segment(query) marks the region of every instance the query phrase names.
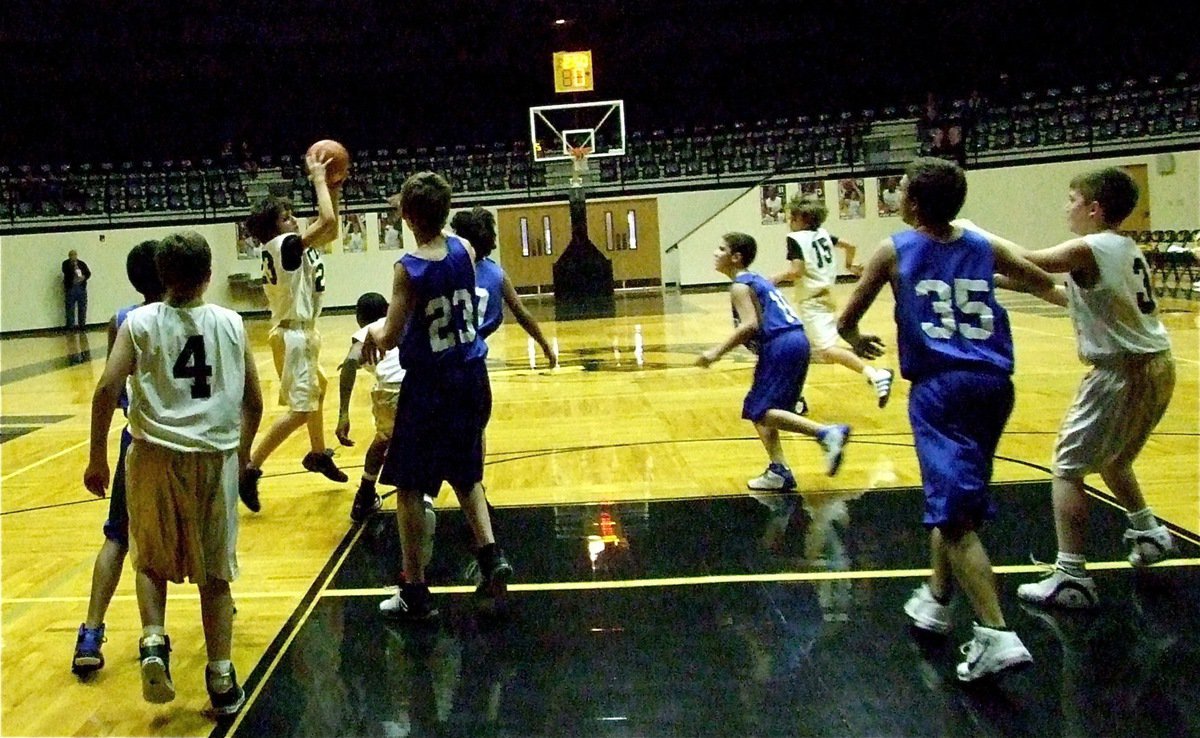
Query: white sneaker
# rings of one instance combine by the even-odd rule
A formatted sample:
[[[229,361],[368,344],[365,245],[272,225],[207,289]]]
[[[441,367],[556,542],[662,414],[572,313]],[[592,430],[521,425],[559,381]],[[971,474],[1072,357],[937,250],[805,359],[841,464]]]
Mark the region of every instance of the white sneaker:
[[[1131,543],[1131,550],[1127,560],[1135,567],[1146,567],[1164,560],[1174,555],[1175,551],[1172,537],[1168,529],[1163,524],[1149,530],[1127,529],[1124,534],[1124,541]]]
[[[887,404],[890,398],[894,377],[894,372],[889,369],[878,370],[874,379],[868,381],[874,388],[877,395],[879,408],[884,408]]]
[[[951,630],[952,624],[950,608],[938,602],[931,593],[927,583],[923,584],[915,589],[904,606],[904,611],[910,618],[914,626],[922,630],[939,634],[946,634]]]
[[[752,490],[759,491],[784,491],[796,489],[796,482],[794,476],[788,468],[777,464],[770,464],[761,476],[748,480],[747,487]]]
[[[818,433],[817,440],[824,450],[827,463],[827,475],[832,476],[836,475],[842,463],[844,455],[844,449],[851,435],[851,429],[849,425],[840,424],[827,426]]]
[[[973,639],[961,645],[961,650],[966,659],[957,665],[956,671],[959,680],[968,682],[1015,667],[1025,666],[1032,663],[1032,656],[1015,632],[988,628],[977,624],[973,624],[974,632]]]
[[[1037,582],[1018,585],[1017,593],[1019,598],[1040,605],[1049,605],[1072,609],[1091,609],[1098,605],[1098,595],[1094,580],[1090,577],[1076,577],[1057,567],[1050,575]]]

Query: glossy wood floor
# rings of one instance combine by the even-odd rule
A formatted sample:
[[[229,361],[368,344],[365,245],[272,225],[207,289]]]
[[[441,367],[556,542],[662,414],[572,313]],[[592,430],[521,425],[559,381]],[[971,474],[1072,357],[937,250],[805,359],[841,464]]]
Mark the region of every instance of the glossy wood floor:
[[[616,318],[556,323],[548,313],[542,321],[559,346],[564,367],[552,372],[531,368],[526,337],[510,319],[493,339],[490,358],[495,407],[488,435],[488,496],[497,506],[630,501],[744,495],[745,480],[760,473],[766,460],[750,425],[740,419],[741,401],[750,380],[752,356],[736,353],[707,371],[690,366],[697,352],[721,339],[730,328],[726,292],[621,296]],[[0,727],[2,735],[209,735],[214,724],[200,713],[208,702],[201,682],[204,654],[195,587],[172,585],[168,613],[178,699],[162,708],[141,701],[135,642],[140,631],[128,568],[109,613],[105,668],[85,684],[68,671],[76,630],[85,616],[91,572],[107,507],[83,490],[90,396],[103,365],[104,335],[98,330],[87,334],[8,339],[0,342],[0,530],[3,646]],[[247,675],[281,634],[347,534],[349,504],[370,428],[368,376],[361,376],[351,416],[358,446],[339,450],[337,459],[351,475],[351,484],[337,485],[302,470],[303,436],[294,436],[266,463],[262,514],[243,513],[234,646],[239,674]],[[864,380],[839,367],[814,366],[806,391],[814,419],[849,422],[856,432],[839,477],[825,477],[818,447],[807,439],[788,439],[785,446],[802,489],[814,495],[913,487],[920,484],[905,411],[907,384],[900,384],[890,406],[881,412]],[[1000,446],[997,482],[1045,481],[1056,430],[1084,370],[1075,357],[1072,329],[1065,312],[1021,297],[1007,296],[1017,346],[1017,406]],[[1158,515],[1185,531],[1200,532],[1200,333],[1195,303],[1174,302],[1164,314],[1175,348],[1179,380],[1171,408],[1135,467]],[[353,316],[325,316],[322,366],[333,380],[353,329]],[[251,320],[251,331],[267,398],[278,389],[265,340],[265,321]],[[883,295],[865,326],[892,337],[890,296]],[[332,444],[336,401],[326,401],[328,440]],[[1042,514],[1027,525],[1051,527],[1049,499]],[[453,507],[453,495],[444,492],[437,505]],[[894,525],[915,525],[917,510]],[[111,457],[115,461],[118,426],[114,425]]]

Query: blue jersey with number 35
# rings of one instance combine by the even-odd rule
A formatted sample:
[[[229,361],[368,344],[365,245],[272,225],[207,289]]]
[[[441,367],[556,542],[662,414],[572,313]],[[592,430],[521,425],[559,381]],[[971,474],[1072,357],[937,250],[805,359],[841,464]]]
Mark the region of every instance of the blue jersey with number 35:
[[[433,262],[407,253],[400,261],[408,273],[410,294],[414,309],[399,344],[399,362],[409,371],[439,366],[446,363],[459,364],[486,357],[487,347],[477,334],[478,297],[476,291],[474,264],[462,241],[454,236],[446,236],[447,252],[445,258]]]
[[[897,253],[898,277],[895,287],[895,318],[898,330],[898,350],[902,375],[911,381],[946,370],[981,368],[1011,374],[1014,366],[1012,338],[1006,310],[996,302],[994,284],[995,261],[991,245],[984,236],[965,229],[961,238],[949,243],[940,242],[916,231],[907,231],[891,236]]]
[[[747,285],[751,288],[760,307],[758,334],[745,345],[752,351],[757,353],[758,347],[769,342],[781,333],[794,330],[803,330],[802,322],[795,311],[771,281],[758,274],[751,272],[743,272],[734,278],[733,282]],[[740,324],[741,318],[735,310],[733,316],[735,326]]]

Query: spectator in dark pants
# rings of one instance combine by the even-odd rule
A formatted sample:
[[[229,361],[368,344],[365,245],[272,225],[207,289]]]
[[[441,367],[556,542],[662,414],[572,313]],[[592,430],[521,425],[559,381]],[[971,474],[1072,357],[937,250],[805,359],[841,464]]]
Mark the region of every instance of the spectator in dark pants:
[[[65,326],[68,330],[73,329],[83,330],[86,326],[87,300],[87,283],[91,276],[90,271],[86,263],[79,259],[75,250],[70,250],[68,257],[62,264],[63,281],[65,300]]]

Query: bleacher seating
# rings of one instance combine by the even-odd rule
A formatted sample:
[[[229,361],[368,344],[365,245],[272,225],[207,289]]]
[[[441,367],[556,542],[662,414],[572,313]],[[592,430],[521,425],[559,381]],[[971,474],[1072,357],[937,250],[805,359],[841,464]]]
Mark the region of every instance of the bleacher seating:
[[[630,131],[624,156],[592,160],[596,187],[617,191],[686,181],[709,182],[749,182],[779,173],[863,172],[878,164],[879,140],[866,141],[874,127],[915,123],[923,108],[911,105],[768,120]],[[1095,150],[1193,144],[1200,133],[1200,85],[1183,72],[1167,79],[1159,77],[1025,93],[1009,103],[984,101],[977,109],[960,99],[944,105],[949,126],[962,136],[968,165],[995,164],[1032,157],[1086,155]],[[0,167],[0,228],[28,220],[147,218],[185,213],[219,216],[249,206],[247,184],[268,176],[299,202],[311,203],[312,195],[300,159],[289,154],[235,157],[228,151],[216,160],[89,164]],[[528,142],[442,145],[410,149],[359,149],[342,200],[351,208],[379,204],[412,173],[427,168],[445,173],[457,192],[483,197],[527,195],[547,188],[546,168],[531,161]],[[918,137],[916,154],[933,151],[933,139],[928,135]],[[895,159],[882,159],[895,170]]]

